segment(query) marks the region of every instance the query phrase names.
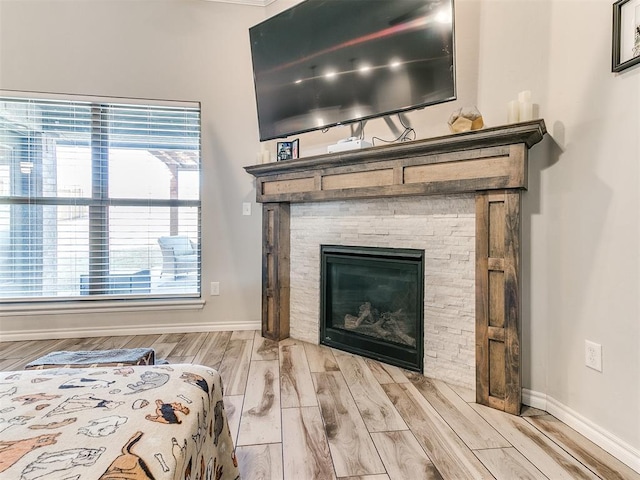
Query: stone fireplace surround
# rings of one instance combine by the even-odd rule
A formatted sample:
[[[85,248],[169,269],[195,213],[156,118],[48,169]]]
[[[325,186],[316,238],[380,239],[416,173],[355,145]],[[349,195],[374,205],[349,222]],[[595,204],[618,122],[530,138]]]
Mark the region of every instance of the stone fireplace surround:
[[[279,340],[291,336],[318,343],[319,285],[319,245],[323,243],[368,246],[419,248],[425,250],[425,374],[463,385],[472,386],[475,371],[476,402],[517,415],[521,405],[520,326],[520,192],[527,188],[528,150],[542,139],[546,131],[543,119],[399,144],[246,167],[246,171],[256,177],[256,198],[263,206],[263,336]]]
[[[475,206],[473,194],[429,197],[403,197],[392,199],[378,199],[295,204],[291,206],[290,219],[290,337],[319,344],[320,314],[320,244],[419,249],[425,251],[424,326],[424,375],[475,389]]]

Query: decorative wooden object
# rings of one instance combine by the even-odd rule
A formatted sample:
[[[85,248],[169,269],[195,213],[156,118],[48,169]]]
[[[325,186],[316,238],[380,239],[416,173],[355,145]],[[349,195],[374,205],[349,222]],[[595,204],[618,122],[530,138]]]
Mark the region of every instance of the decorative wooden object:
[[[442,194],[476,193],[476,352],[477,402],[515,414],[519,413],[521,397],[520,358],[520,277],[519,268],[520,246],[520,194],[527,187],[528,149],[542,140],[546,130],[543,120],[531,121],[417,141],[246,167],[246,171],[256,177],[257,201],[264,203],[263,272],[263,336],[274,339],[286,338],[289,330],[289,203]]]
[[[263,254],[262,277],[262,333],[264,337],[274,340],[281,340],[289,337],[289,257],[290,253],[289,208],[289,203],[265,203],[263,207]]]

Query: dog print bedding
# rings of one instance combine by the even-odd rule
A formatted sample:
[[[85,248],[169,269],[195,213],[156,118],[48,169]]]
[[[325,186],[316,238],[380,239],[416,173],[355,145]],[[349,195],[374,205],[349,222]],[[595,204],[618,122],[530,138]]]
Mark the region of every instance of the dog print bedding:
[[[237,480],[239,476],[233,443],[224,409],[221,379],[215,370],[199,365],[158,365],[146,366],[48,369],[0,373],[0,480]]]

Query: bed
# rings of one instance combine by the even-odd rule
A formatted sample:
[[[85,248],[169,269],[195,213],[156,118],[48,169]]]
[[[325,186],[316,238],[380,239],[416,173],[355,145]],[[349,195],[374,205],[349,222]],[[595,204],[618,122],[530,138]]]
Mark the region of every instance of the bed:
[[[114,367],[49,369],[0,373],[0,479],[23,480],[179,480],[234,480],[239,478],[236,458],[222,399],[223,395],[220,377],[215,370],[199,365],[155,365]]]

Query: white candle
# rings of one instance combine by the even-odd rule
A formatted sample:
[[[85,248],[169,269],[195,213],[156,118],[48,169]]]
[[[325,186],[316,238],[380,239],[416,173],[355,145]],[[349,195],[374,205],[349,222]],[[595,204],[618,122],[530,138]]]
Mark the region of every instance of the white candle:
[[[267,150],[263,150],[262,153],[262,163],[269,163],[270,161],[270,152]]]
[[[531,101],[531,92],[530,90],[526,90],[521,92],[518,94],[518,101],[522,103],[532,102]]]
[[[507,119],[507,123],[515,123],[519,121],[519,102],[515,100],[508,102]]]
[[[528,121],[533,119],[533,105],[530,101],[526,102],[521,101],[519,104],[519,121]]]

